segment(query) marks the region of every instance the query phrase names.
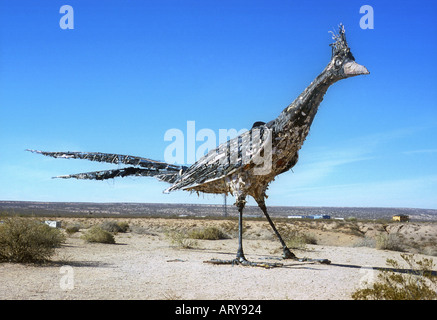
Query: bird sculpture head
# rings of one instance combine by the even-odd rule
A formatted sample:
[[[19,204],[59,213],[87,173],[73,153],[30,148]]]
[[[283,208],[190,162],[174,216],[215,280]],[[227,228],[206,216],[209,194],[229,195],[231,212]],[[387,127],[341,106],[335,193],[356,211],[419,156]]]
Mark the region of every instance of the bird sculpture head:
[[[332,55],[331,60],[326,70],[331,73],[334,78],[339,79],[337,80],[365,74],[370,74],[367,68],[355,62],[355,58],[351,52],[346,40],[344,25],[340,24],[339,29],[339,33],[331,32],[335,41],[335,42],[330,45],[332,48]]]

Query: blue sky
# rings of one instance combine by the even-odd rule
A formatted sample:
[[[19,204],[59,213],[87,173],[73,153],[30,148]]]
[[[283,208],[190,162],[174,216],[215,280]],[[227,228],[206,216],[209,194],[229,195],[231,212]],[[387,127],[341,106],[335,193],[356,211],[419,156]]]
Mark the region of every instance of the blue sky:
[[[36,1],[4,0],[0,6],[0,200],[124,202],[222,203],[222,196],[188,194],[184,192],[163,194],[166,184],[150,178],[129,178],[101,181],[51,179],[52,176],[114,168],[108,164],[49,158],[23,151],[28,148],[49,151],[93,151],[127,154],[162,160],[170,141],[164,141],[164,133],[172,127],[186,132],[187,121],[195,121],[196,132],[205,128],[213,130],[250,128],[254,121],[272,121],[320,73],[330,60],[330,33],[341,22],[345,25],[348,42],[358,63],[365,65],[372,74],[344,80],[333,85],[327,92],[301,152],[298,164],[290,171],[278,177],[269,187],[267,205],[330,206],[365,206],[437,208],[437,25],[435,21],[436,1],[253,1],[192,1],[186,0],[120,1]],[[61,30],[59,8],[66,3],[74,8],[74,29]],[[360,29],[360,8],[370,4],[374,10],[374,29]]]

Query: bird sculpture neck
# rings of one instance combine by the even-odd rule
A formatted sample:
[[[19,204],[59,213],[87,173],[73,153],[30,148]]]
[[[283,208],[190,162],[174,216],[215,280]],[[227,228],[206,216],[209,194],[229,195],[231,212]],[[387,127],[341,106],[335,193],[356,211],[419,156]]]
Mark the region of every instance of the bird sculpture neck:
[[[293,139],[297,144],[299,149],[308,133],[313,120],[320,104],[329,87],[339,79],[332,76],[328,70],[329,64],[302,93],[288,106],[281,113],[274,121],[271,127],[276,134],[291,132],[293,135]]]

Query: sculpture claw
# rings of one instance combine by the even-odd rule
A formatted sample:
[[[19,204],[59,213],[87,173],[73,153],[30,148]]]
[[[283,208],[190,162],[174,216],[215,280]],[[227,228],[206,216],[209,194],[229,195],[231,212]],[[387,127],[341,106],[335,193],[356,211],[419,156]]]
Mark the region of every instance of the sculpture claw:
[[[253,262],[249,261],[244,258],[235,258],[237,259],[229,260],[225,260],[213,259],[206,261],[203,262],[205,263],[218,264],[231,264],[232,266],[237,265],[268,268],[266,269],[277,267],[281,267],[284,265],[280,263],[273,263],[257,262]]]
[[[297,258],[286,246],[283,250],[283,253],[282,258],[285,259],[292,259],[296,260]]]

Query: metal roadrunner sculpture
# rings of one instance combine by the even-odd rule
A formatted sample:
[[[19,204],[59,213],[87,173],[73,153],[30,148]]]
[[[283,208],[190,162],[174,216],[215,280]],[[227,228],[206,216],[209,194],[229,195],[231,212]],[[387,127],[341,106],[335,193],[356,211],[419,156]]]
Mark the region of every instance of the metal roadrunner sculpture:
[[[331,60],[325,68],[303,92],[273,120],[267,123],[257,121],[251,130],[218,146],[189,167],[169,164],[140,157],[114,154],[83,152],[50,152],[29,150],[33,152],[57,158],[77,159],[131,165],[125,168],[60,176],[59,178],[93,179],[98,180],[129,176],[151,176],[171,184],[167,191],[182,190],[218,194],[230,194],[234,196],[239,213],[239,244],[236,258],[231,262],[246,265],[258,265],[245,259],[242,241],[242,218],[247,196],[253,197],[264,214],[282,246],[284,259],[297,259],[295,255],[289,250],[268,214],[265,203],[266,193],[269,184],[278,175],[291,169],[298,162],[298,152],[305,140],[323,97],[331,85],[340,80],[369,73],[365,67],[356,63],[346,40],[344,26],[340,25],[339,34],[333,33],[332,53]],[[321,262],[330,263],[323,258]]]

